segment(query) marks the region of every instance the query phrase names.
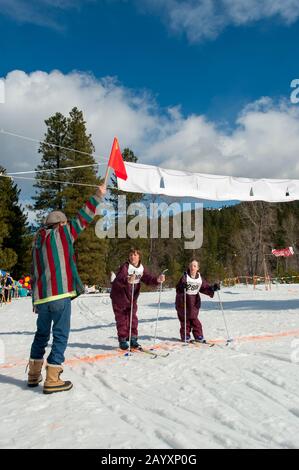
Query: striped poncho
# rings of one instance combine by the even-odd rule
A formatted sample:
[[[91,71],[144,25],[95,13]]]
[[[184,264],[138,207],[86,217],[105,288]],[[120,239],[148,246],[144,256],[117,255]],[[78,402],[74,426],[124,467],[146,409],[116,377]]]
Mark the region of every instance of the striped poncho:
[[[84,290],[77,269],[73,244],[76,240],[78,236],[94,218],[97,206],[100,202],[101,198],[95,195],[88,200],[85,205],[81,208],[76,217],[72,219],[65,225],[60,225],[56,228],[41,228],[37,233],[33,242],[32,255],[32,296],[33,304],[36,305],[66,297],[74,297],[81,294]]]

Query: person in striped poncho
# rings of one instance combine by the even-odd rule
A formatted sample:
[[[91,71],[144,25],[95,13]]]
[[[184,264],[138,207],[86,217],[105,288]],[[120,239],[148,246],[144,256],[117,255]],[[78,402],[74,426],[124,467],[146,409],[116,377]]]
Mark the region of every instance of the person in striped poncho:
[[[74,250],[74,243],[80,234],[94,218],[97,207],[106,192],[105,186],[100,186],[94,196],[90,198],[79,211],[76,217],[68,221],[65,214],[59,211],[53,211],[47,216],[44,226],[38,230],[35,236],[32,249],[32,297],[34,309],[38,315],[37,320],[37,330],[31,348],[29,363],[28,387],[36,387],[42,380],[41,372],[45,350],[50,337],[51,327],[53,334],[53,342],[50,354],[47,359],[46,378],[43,389],[44,393],[48,394],[56,392],[69,390],[73,387],[71,382],[61,380],[60,376],[63,371],[61,366],[64,361],[64,355],[67,345],[70,328],[71,308],[71,299],[84,292],[84,287],[80,279],[77,269]]]

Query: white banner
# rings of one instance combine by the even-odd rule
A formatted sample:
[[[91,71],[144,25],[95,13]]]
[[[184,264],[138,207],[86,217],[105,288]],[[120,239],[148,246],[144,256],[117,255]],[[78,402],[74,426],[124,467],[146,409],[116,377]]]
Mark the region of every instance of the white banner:
[[[299,180],[287,179],[258,179],[187,172],[160,168],[156,166],[125,162],[126,169],[128,177],[126,181],[118,178],[118,188],[123,191],[141,193],[154,194],[158,194],[177,197],[189,197],[208,200],[223,201],[231,200],[248,201],[286,202],[288,201],[299,200]]]

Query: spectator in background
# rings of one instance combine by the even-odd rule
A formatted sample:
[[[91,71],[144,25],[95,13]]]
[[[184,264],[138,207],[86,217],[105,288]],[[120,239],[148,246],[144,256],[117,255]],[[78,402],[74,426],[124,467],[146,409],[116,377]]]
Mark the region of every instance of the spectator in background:
[[[5,302],[9,302],[11,301],[11,297],[13,286],[13,280],[11,276],[10,277],[10,273],[6,272],[5,276],[3,281],[4,293]]]

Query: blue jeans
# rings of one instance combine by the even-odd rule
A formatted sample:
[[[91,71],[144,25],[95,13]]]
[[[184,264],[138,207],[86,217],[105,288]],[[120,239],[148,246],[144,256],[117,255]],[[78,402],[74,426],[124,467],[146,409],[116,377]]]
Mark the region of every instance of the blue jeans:
[[[71,298],[66,298],[48,302],[37,306],[37,312],[38,316],[37,321],[37,329],[31,349],[30,358],[35,359],[42,359],[45,353],[45,349],[49,342],[52,323],[53,321],[53,326],[52,330],[53,334],[53,342],[51,352],[47,359],[47,363],[55,365],[61,365],[64,361],[64,353],[66,349],[70,330],[71,304]]]

